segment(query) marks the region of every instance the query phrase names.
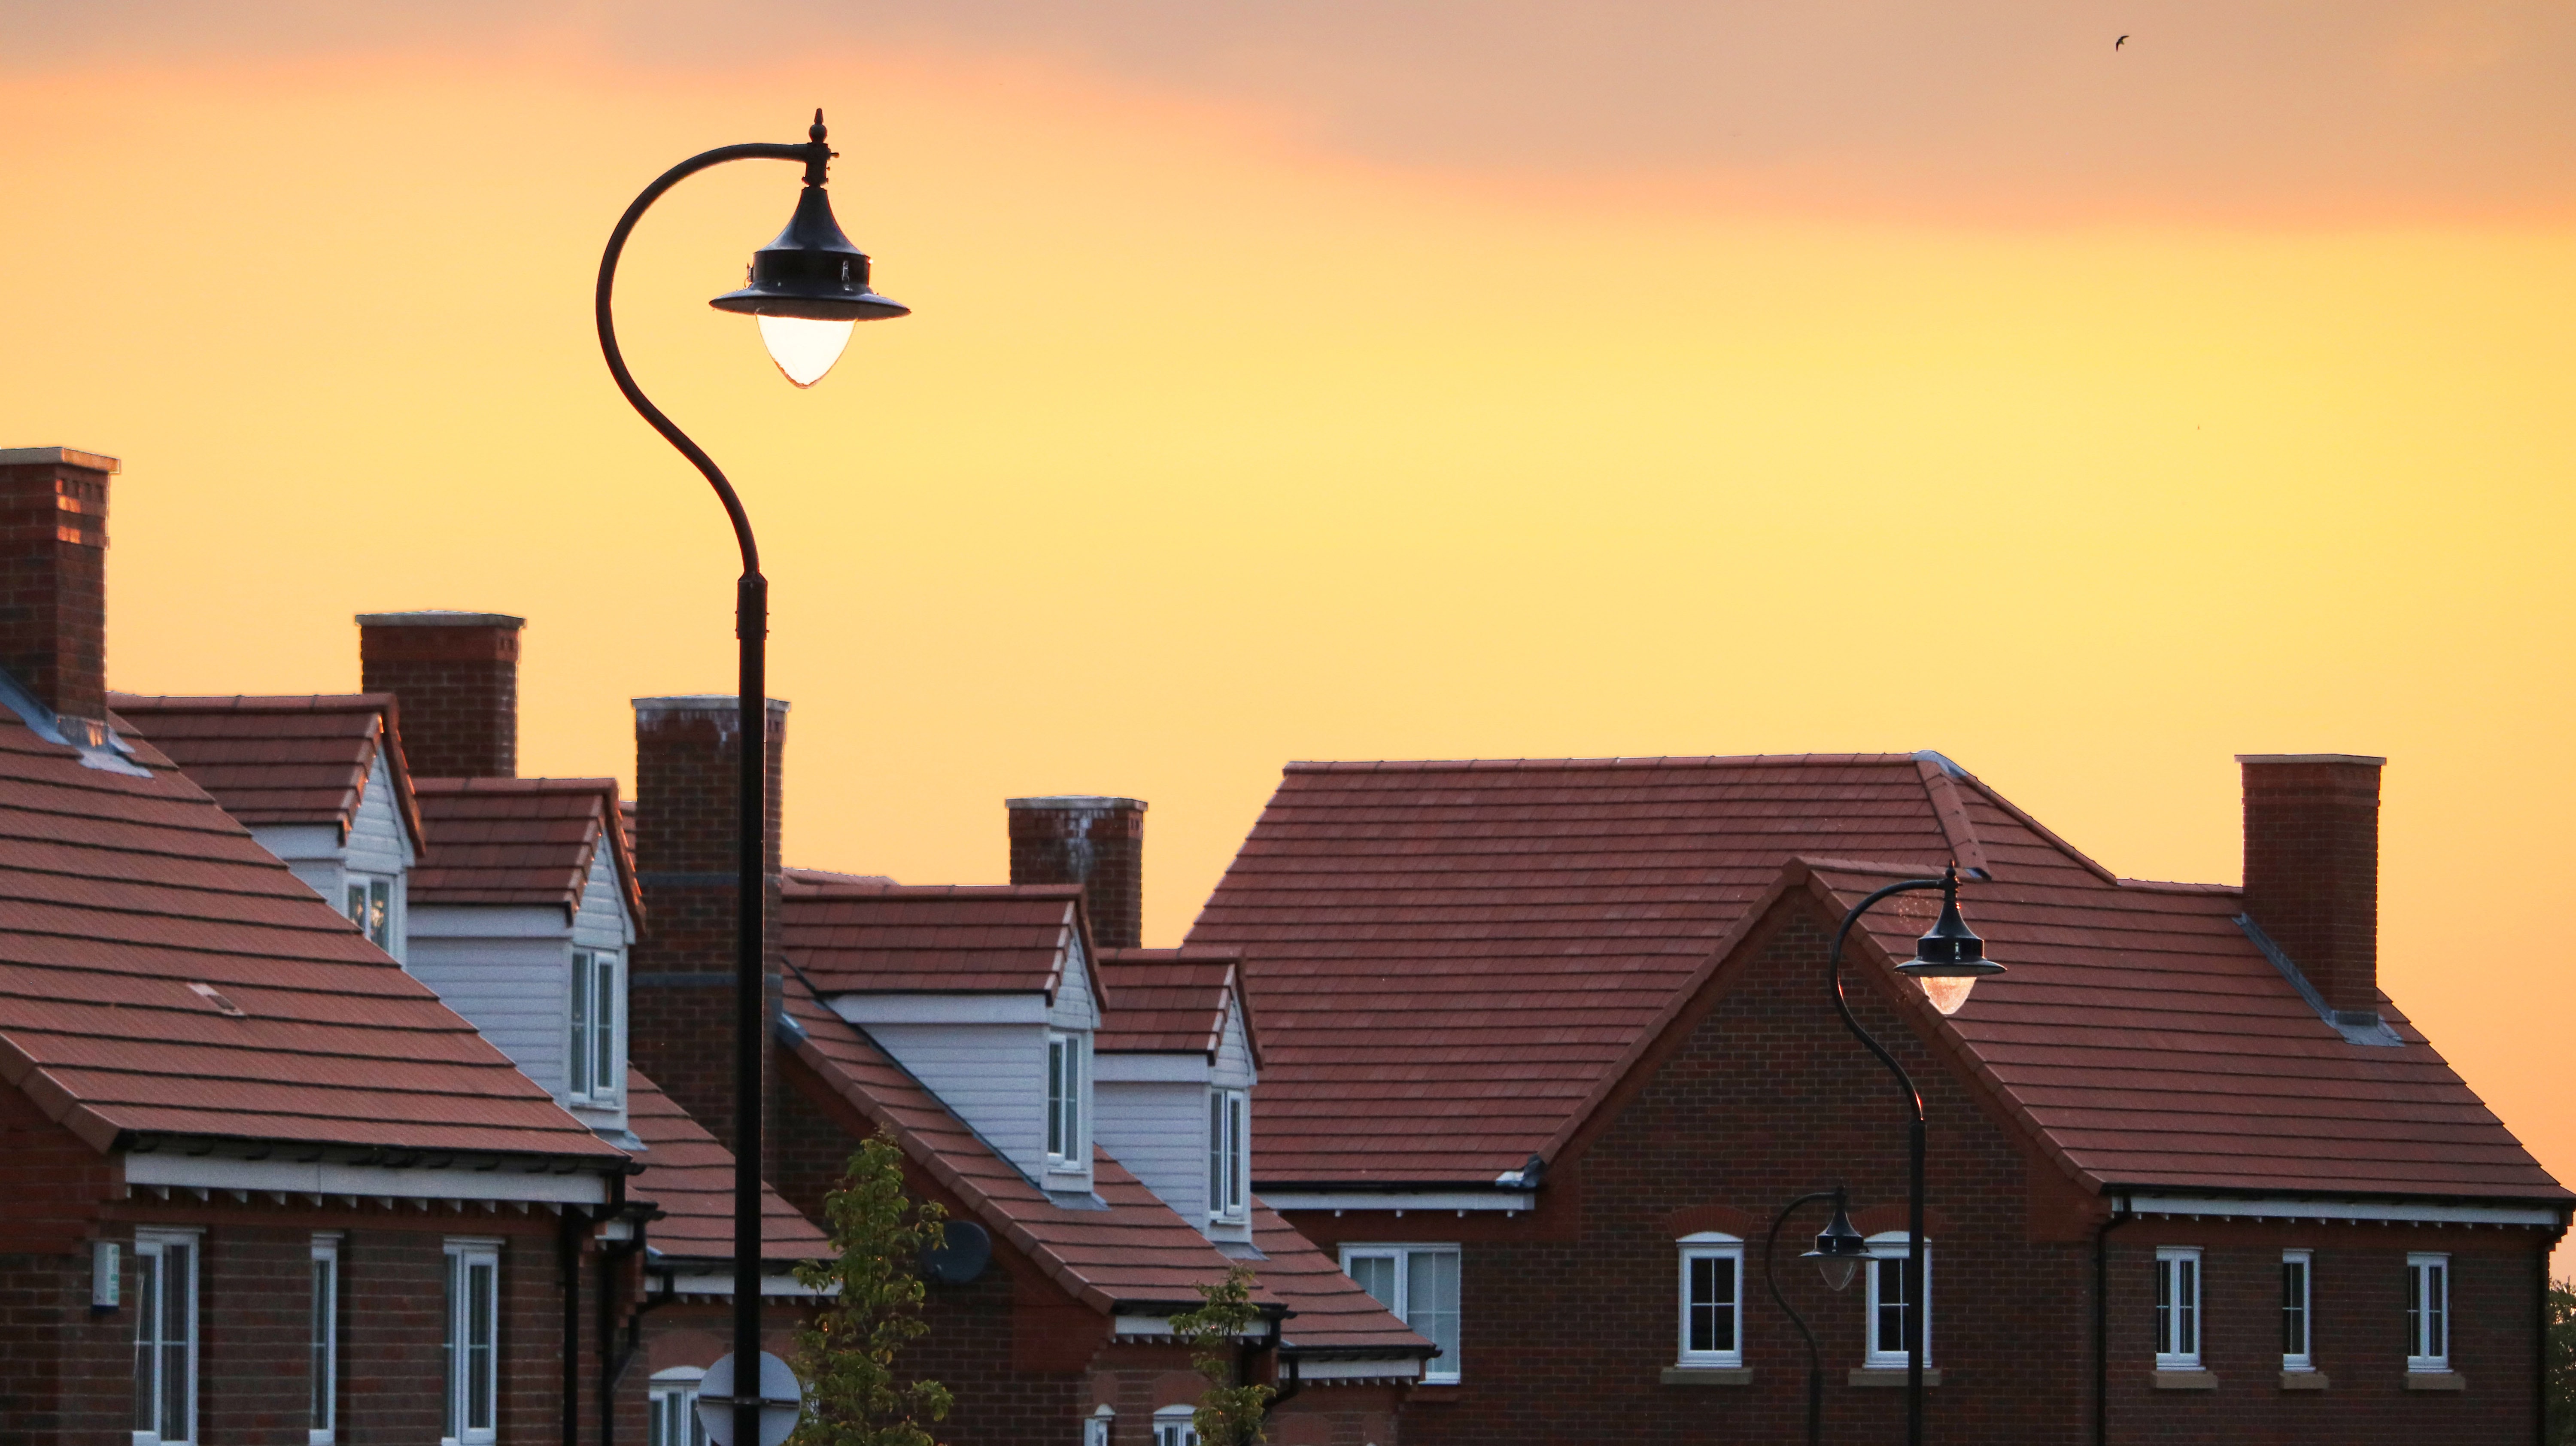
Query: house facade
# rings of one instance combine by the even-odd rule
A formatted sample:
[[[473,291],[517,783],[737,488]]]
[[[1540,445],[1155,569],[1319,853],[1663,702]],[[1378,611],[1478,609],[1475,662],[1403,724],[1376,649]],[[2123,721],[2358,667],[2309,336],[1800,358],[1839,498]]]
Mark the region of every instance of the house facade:
[[[2537,1431],[2539,1331],[2547,1262],[2571,1202],[2375,985],[2376,759],[2249,757],[2245,888],[2119,880],[1938,755],[1882,757],[1293,766],[1190,940],[1239,950],[1264,1037],[1264,1124],[1253,1153],[1255,1190],[1429,1338],[1450,1362],[1407,1402],[1407,1441],[1799,1439],[1809,1359],[1768,1278],[1817,1333],[1831,1437],[1901,1431],[1907,1302],[1895,1259],[1875,1260],[1840,1294],[1797,1258],[1765,1261],[1765,1239],[1792,1200],[1840,1185],[1880,1256],[1906,1247],[1905,1097],[1834,1014],[1825,957],[1844,912],[1878,886],[1961,864],[1964,910],[2008,969],[1946,1017],[1894,969],[1931,921],[1924,895],[1900,896],[1866,917],[1841,971],[1854,1013],[1913,1077],[1929,1117],[1927,1367],[1931,1439],[2090,1442],[2194,1440],[2521,1441]],[[1793,1258],[1824,1221],[1812,1203],[1782,1231]]]

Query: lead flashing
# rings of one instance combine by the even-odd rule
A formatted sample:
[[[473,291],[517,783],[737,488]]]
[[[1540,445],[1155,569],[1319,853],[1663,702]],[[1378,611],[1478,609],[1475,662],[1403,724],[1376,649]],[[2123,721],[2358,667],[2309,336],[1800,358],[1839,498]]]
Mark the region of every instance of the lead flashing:
[[[61,446],[37,447],[0,448],[0,466],[59,464],[114,474],[121,473],[121,459]]]

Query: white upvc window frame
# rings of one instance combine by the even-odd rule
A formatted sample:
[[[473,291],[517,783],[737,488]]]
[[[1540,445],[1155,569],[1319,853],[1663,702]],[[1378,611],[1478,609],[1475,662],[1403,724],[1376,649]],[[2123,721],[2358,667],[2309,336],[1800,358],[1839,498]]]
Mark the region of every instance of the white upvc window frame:
[[[1463,1327],[1463,1251],[1457,1243],[1398,1242],[1378,1244],[1351,1244],[1341,1247],[1342,1271],[1417,1333],[1441,1347],[1443,1352],[1424,1363],[1424,1383],[1449,1386],[1460,1382]],[[1447,1282],[1451,1295],[1445,1311],[1436,1301],[1427,1305],[1414,1299],[1415,1258],[1445,1257],[1448,1261]],[[1375,1274],[1374,1263],[1389,1263],[1385,1272],[1386,1294],[1381,1294],[1362,1278],[1364,1272]]]
[[[619,1096],[625,1071],[623,1003],[619,957],[615,950],[575,948],[570,955],[568,1010],[567,1096],[572,1102],[600,1106],[613,1105]]]
[[[191,1446],[197,1433],[199,1360],[203,1313],[199,1288],[203,1233],[197,1230],[137,1228],[133,1251],[138,1279],[135,1300],[135,1379],[137,1418],[148,1412],[152,1427],[137,1426],[130,1432],[134,1446]],[[184,1292],[184,1305],[173,1310],[170,1291],[174,1281]],[[184,1377],[174,1384],[170,1378],[174,1366]],[[171,1340],[173,1323],[185,1339]],[[142,1397],[147,1385],[151,1395],[148,1405]]]
[[[311,1288],[308,1352],[308,1446],[333,1446],[336,1440],[337,1404],[340,1382],[339,1353],[341,1277],[340,1262],[341,1236],[335,1232],[316,1232],[310,1240]]]
[[[503,1350],[500,1334],[502,1282],[498,1239],[450,1239],[444,1242],[446,1327],[443,1348],[444,1372],[442,1446],[488,1446],[496,1440],[500,1398],[499,1365]],[[475,1309],[474,1276],[478,1270],[489,1270],[489,1291],[480,1313]],[[477,1375],[482,1388],[481,1413],[475,1412]],[[482,1326],[483,1344],[475,1345],[476,1325]],[[483,1352],[478,1372],[475,1351]]]
[[[2158,1246],[2156,1252],[2155,1369],[2166,1371],[2197,1371],[2203,1369],[2204,1318],[2202,1308],[2203,1250],[2195,1246]]]
[[[2286,1373],[2314,1372],[2314,1323],[2313,1298],[2314,1272],[2313,1253],[2310,1249],[2286,1249],[2282,1251],[2282,1347],[2281,1370]]]
[[[1092,1415],[1083,1418],[1083,1446],[1111,1446],[1115,1424],[1116,1414],[1111,1406],[1103,1403],[1096,1406]]]
[[[1152,1446],[1199,1446],[1200,1439],[1195,1427],[1195,1409],[1185,1403],[1157,1408],[1152,1421]]]
[[[1909,1254],[1910,1236],[1907,1231],[1888,1231],[1867,1236],[1871,1257],[1862,1263],[1866,1286],[1864,1322],[1864,1368],[1875,1370],[1908,1370],[1908,1355],[1903,1346],[1903,1311],[1909,1307],[1902,1297],[1903,1272]],[[1924,1248],[1921,1334],[1926,1370],[1931,1369],[1934,1319],[1930,1309],[1935,1253],[1932,1243],[1927,1241]],[[1885,1332],[1882,1317],[1883,1296],[1892,1282],[1896,1286],[1897,1346],[1882,1348]]]
[[[1248,1184],[1249,1158],[1250,1096],[1246,1089],[1212,1088],[1209,1093],[1209,1124],[1208,1217],[1214,1222],[1238,1224],[1248,1219],[1250,1193]]]
[[[394,881],[391,876],[345,870],[343,874],[343,913],[373,943],[390,954],[395,952],[397,929]]]
[[[1677,1364],[1686,1367],[1741,1368],[1744,1364],[1744,1243],[1740,1237],[1720,1232],[1699,1232],[1679,1239]],[[1703,1323],[1709,1327],[1707,1347],[1698,1347]],[[1704,1298],[1699,1288],[1703,1283],[1711,1287]]]
[[[2409,1373],[2449,1373],[2452,1369],[2449,1352],[2451,1316],[2448,1306],[2448,1293],[2450,1254],[2437,1252],[2409,1252],[2407,1259],[2407,1369]]]
[[[708,1446],[708,1438],[698,1413],[699,1389],[705,1373],[704,1367],[670,1367],[652,1374],[648,1382],[648,1426],[646,1446]]]
[[[1090,1110],[1086,1108],[1089,1080],[1088,1035],[1075,1031],[1048,1030],[1046,1034],[1045,1155],[1049,1172],[1077,1175],[1088,1173],[1090,1159],[1089,1138]]]

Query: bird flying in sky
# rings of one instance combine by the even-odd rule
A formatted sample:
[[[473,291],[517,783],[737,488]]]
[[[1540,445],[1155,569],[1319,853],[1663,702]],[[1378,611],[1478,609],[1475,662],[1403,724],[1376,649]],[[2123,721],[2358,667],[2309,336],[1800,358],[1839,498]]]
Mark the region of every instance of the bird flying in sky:
[[[2115,52],[2123,47],[2129,36],[2123,33],[2115,42]]]

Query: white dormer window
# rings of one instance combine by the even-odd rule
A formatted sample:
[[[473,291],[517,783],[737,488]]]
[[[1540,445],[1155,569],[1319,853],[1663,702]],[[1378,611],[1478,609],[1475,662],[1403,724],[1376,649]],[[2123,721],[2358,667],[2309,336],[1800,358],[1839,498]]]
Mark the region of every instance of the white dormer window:
[[[605,1103],[615,1100],[624,1073],[618,1026],[622,991],[618,988],[617,956],[609,951],[575,950],[572,956],[570,996],[569,1093],[577,1101]]]
[[[376,945],[390,952],[392,935],[392,886],[389,878],[351,873],[345,877],[345,915]]]
[[[1230,1222],[1244,1221],[1248,1212],[1248,1092],[1222,1088],[1209,1091],[1208,1208],[1211,1219]]]
[[[1047,1164],[1052,1171],[1081,1172],[1087,1168],[1089,1154],[1083,1098],[1086,1073],[1084,1035],[1052,1031],[1047,1034]]]

